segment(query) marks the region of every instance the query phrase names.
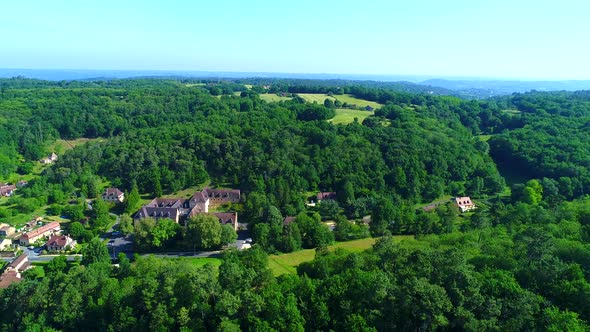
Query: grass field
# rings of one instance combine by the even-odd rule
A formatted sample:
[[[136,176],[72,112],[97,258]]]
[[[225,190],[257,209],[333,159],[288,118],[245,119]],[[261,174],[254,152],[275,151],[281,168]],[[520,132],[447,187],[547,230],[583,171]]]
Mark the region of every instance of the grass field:
[[[333,102],[337,99],[335,98],[326,94],[315,94],[303,93],[299,93],[298,95],[307,101],[311,103],[316,102],[319,104],[323,104],[326,98],[327,99],[331,99]]]
[[[290,97],[285,97],[279,96],[275,94],[259,94],[260,98],[265,101],[270,103],[271,102],[277,102],[289,100],[293,99]]]
[[[445,195],[431,202],[423,203],[416,204],[415,207],[417,209],[427,206],[431,204],[434,204],[442,202],[446,202],[450,201],[453,196],[449,195]]]
[[[369,116],[375,113],[372,111],[366,111],[350,109],[336,109],[336,113],[335,117],[329,120],[331,122],[335,124],[348,124],[353,122],[356,117],[361,124],[363,120]]]
[[[288,254],[272,255],[269,256],[269,267],[275,276],[278,276],[284,274],[292,274],[296,273],[296,268],[300,263],[311,261],[315,258],[315,249],[306,249]],[[330,250],[334,250],[340,248],[353,252],[360,252],[372,247],[376,240],[375,238],[368,238],[359,240],[343,242],[339,242],[329,247]],[[404,239],[413,238],[412,236],[395,236],[396,241],[400,241]]]
[[[347,103],[351,105],[355,105],[358,107],[363,107],[370,106],[377,109],[384,105],[378,103],[361,99],[356,98],[348,94],[344,95],[337,95],[329,96],[326,94],[311,94],[301,93],[297,94],[307,101],[312,103],[316,102],[319,104],[324,104],[325,99],[338,100],[343,103]]]
[[[201,267],[205,265],[210,263],[215,266],[218,267],[220,266],[222,262],[221,259],[215,258],[200,258],[184,257],[182,258],[178,258],[178,260],[182,261],[197,267]]]
[[[337,99],[343,103],[345,102],[349,104],[355,104],[360,107],[364,107],[369,106],[374,107],[372,108],[377,109],[383,106],[383,105],[378,103],[361,99],[356,98],[350,95],[346,94],[347,95],[335,95],[336,99]]]
[[[50,148],[51,151],[55,151],[58,155],[62,154],[66,151],[72,149],[77,146],[84,144],[88,142],[102,142],[106,140],[107,139],[101,138],[90,139],[88,138],[78,138],[80,139],[70,140],[64,140],[60,139],[55,142]]]
[[[520,114],[521,112],[521,111],[514,109],[505,109],[507,110],[502,110],[501,112],[513,115]]]
[[[481,141],[487,142],[492,136],[493,135],[481,135],[477,136]]]

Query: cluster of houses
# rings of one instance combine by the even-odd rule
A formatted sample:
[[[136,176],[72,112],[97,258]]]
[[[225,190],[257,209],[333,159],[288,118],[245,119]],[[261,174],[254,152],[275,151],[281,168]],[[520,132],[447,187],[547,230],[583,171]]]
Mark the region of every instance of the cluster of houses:
[[[28,246],[32,245],[40,240],[48,239],[45,245],[48,251],[51,252],[61,251],[74,248],[77,243],[69,236],[61,234],[61,227],[59,223],[55,222],[51,222],[36,228],[22,234],[17,234],[15,228],[7,224],[0,224],[0,251],[12,249],[14,243],[24,246]],[[37,223],[37,220],[33,220],[32,223]]]
[[[238,228],[238,216],[236,212],[209,212],[210,208],[229,203],[240,203],[240,190],[212,189],[206,188],[196,193],[188,199],[176,198],[155,198],[150,202],[142,207],[135,215],[135,219],[148,218],[148,217],[156,219],[167,218],[179,223],[184,223],[186,219],[194,216],[198,214],[211,214],[218,218],[221,224],[230,224],[236,231]]]
[[[23,272],[31,267],[26,254],[22,254],[6,267],[5,271],[0,275],[0,288],[4,289],[9,287],[13,283],[20,282],[22,278],[22,272]]]

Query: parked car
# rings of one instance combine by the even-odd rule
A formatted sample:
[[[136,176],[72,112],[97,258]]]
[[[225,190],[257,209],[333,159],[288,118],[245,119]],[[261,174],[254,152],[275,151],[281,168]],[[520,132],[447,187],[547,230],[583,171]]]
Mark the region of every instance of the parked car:
[[[246,243],[252,243],[253,239],[252,241],[252,238],[247,238],[243,241]]]

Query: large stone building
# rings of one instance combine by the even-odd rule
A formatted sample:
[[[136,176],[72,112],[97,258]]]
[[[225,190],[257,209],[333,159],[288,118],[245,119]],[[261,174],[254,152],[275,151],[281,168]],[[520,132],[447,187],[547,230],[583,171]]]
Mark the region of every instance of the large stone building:
[[[143,206],[135,215],[136,219],[151,217],[157,219],[166,218],[174,220],[177,223],[183,222],[186,218],[191,217],[200,213],[209,213],[209,206],[217,206],[230,203],[238,203],[240,200],[240,190],[234,190],[212,189],[207,188],[199,192],[196,192],[190,199],[170,198],[155,198],[149,203]],[[238,225],[236,212],[219,212],[211,214],[219,218],[221,224],[226,224],[230,223],[237,230]]]

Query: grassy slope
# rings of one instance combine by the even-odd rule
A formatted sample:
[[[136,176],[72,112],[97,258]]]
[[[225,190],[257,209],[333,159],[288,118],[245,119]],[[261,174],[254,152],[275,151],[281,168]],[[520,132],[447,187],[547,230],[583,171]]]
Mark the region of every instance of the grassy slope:
[[[335,117],[329,120],[331,122],[335,124],[348,124],[353,122],[356,117],[359,123],[362,123],[364,119],[371,115],[375,113],[372,111],[366,111],[350,109],[336,109],[336,113]]]
[[[306,249],[288,254],[272,255],[269,256],[269,267],[275,276],[278,276],[284,274],[292,274],[296,273],[296,267],[303,262],[312,261],[315,257],[315,249]],[[339,242],[329,247],[332,250],[340,248],[355,252],[360,252],[372,247],[376,240],[375,238],[368,238],[359,240],[343,242]],[[395,236],[396,241],[400,241],[404,239],[412,238],[412,236]]]
[[[363,107],[370,106],[377,110],[379,108],[384,105],[378,103],[361,99],[355,98],[352,96],[348,94],[344,95],[335,95],[336,99],[337,99],[343,103],[346,102],[349,104],[355,104],[359,107]]]
[[[277,102],[289,100],[293,99],[290,97],[282,97],[275,94],[261,94],[259,95],[261,99],[267,102]]]

